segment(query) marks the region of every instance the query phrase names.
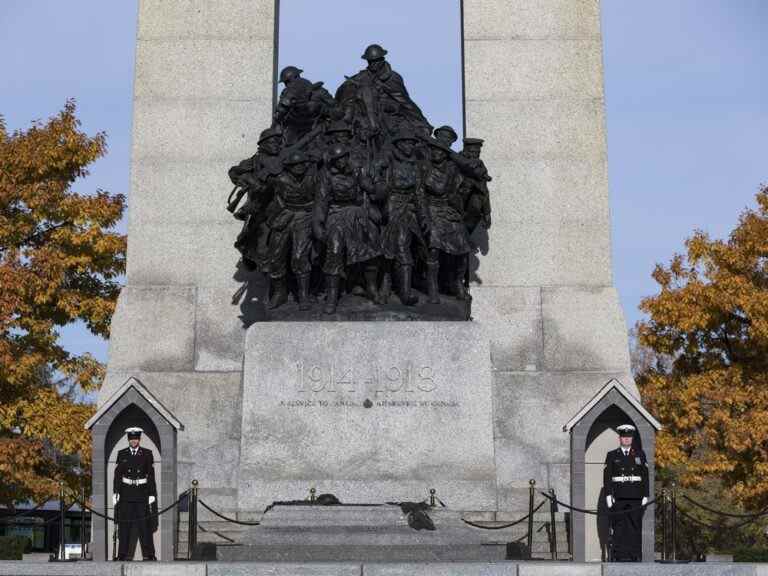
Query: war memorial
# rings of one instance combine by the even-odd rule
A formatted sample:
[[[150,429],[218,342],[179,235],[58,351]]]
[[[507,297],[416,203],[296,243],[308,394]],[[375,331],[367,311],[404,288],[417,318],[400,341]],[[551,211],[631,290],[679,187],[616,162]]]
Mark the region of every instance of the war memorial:
[[[630,370],[626,327],[612,275],[599,0],[462,0],[465,126],[451,128],[425,116],[393,64],[398,46],[362,45],[342,86],[329,86],[296,66],[277,69],[279,0],[141,0],[137,40],[127,275],[112,325],[108,370],[93,419],[93,508],[111,514],[115,462],[129,426],[143,429],[142,445],[152,449],[158,508],[165,509],[190,488],[206,506],[160,514],[154,534],[158,563],[113,563],[113,525],[108,519],[95,519],[91,547],[95,559],[72,574],[585,574],[762,574],[758,565],[654,565],[654,503],[642,516],[642,564],[605,563],[607,541],[598,517],[547,505],[535,514],[536,542],[556,545],[527,551],[550,562],[509,557],[510,543],[524,541],[527,523],[513,525],[544,492],[574,508],[606,511],[602,489],[605,454],[617,446],[616,426],[630,423],[645,454],[652,496],[656,421],[642,406]],[[190,523],[200,524],[199,553],[190,540]]]

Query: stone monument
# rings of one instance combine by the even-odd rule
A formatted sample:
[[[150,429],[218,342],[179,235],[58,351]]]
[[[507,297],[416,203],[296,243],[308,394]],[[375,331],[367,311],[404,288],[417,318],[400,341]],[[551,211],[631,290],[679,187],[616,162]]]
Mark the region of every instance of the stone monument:
[[[464,0],[462,6],[466,134],[484,137],[483,159],[492,174],[493,226],[484,237],[481,225],[472,239],[482,248],[470,264],[471,320],[381,322],[374,318],[246,322],[232,298],[244,281],[232,243],[243,226],[222,208],[227,168],[256,152],[260,126],[269,125],[276,110],[276,1],[141,0],[136,60],[127,278],[112,324],[108,373],[98,401],[103,403],[130,378],[135,378],[185,426],[178,433],[178,487],[198,479],[205,502],[230,515],[257,517],[271,501],[304,498],[311,486],[351,503],[420,500],[433,487],[450,508],[480,518],[505,520],[525,509],[529,478],[567,500],[570,486],[570,439],[562,427],[613,377],[637,395],[629,368],[626,327],[612,277],[599,0]],[[265,305],[267,291],[255,288],[243,297]]]

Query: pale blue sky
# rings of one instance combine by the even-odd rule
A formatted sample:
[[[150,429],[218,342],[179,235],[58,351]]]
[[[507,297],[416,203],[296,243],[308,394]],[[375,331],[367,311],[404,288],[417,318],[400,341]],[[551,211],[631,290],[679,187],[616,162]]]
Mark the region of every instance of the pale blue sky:
[[[656,290],[650,274],[656,262],[667,262],[695,227],[719,236],[727,234],[762,182],[768,182],[765,138],[768,133],[767,0],[603,0],[604,53],[615,283],[620,293],[629,326],[639,318],[638,301]],[[95,164],[90,177],[75,186],[84,193],[99,188],[125,193],[129,191],[131,107],[136,9],[136,0],[3,0],[0,4],[0,110],[10,129],[26,127],[33,118],[45,118],[59,111],[68,97],[76,98],[84,129],[89,132],[107,131],[110,154]],[[412,95],[433,122],[461,125],[459,26],[458,2],[454,0],[283,0],[280,64],[299,63],[313,81],[323,80],[334,90],[343,75],[356,72],[361,67],[360,50],[369,40],[383,43],[390,51],[390,60],[405,77]],[[89,351],[106,360],[106,344],[74,326],[63,334],[73,352]],[[321,4],[329,16],[337,6],[351,7],[343,19],[333,19],[317,9]],[[318,49],[306,50],[310,39]]]

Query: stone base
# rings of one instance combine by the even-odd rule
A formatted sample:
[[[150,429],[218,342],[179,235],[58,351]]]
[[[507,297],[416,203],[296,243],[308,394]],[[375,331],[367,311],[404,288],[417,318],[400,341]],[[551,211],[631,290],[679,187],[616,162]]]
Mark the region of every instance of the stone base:
[[[494,510],[497,504],[493,438],[493,401],[489,341],[480,325],[468,322],[266,322],[252,325],[246,336],[243,388],[238,504],[239,511],[260,511],[273,502],[306,498],[310,488],[335,495],[345,504],[420,500],[427,497],[429,488],[435,488],[439,497],[458,510]]]
[[[357,562],[335,563],[217,562],[132,563],[100,562],[45,563],[14,561],[0,561],[0,576],[233,576],[768,576],[768,564],[698,563],[667,565],[649,563],[635,564],[619,563],[615,564],[536,562],[527,563],[505,562],[463,562],[365,563]]]
[[[278,506],[264,514],[261,525],[250,530],[241,546],[219,547],[217,554],[220,561],[266,561],[289,562],[340,561],[379,562],[406,561],[461,561],[474,560],[499,561],[505,558],[505,545],[487,542],[483,534],[463,523],[459,513],[442,509],[429,510],[428,514],[435,526],[435,530],[417,530],[409,526],[407,518],[398,505],[370,506]]]

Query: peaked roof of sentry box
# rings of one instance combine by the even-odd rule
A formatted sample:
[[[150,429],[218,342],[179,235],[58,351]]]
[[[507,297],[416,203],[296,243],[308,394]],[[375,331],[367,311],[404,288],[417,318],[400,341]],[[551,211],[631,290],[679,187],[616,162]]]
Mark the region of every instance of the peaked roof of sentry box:
[[[102,406],[85,424],[85,429],[90,429],[94,424],[100,420],[103,415],[107,413],[110,409],[128,390],[132,388],[160,413],[172,426],[178,430],[184,430],[183,424],[152,394],[147,389],[136,377],[130,377],[117,391],[113,393],[107,401]]]
[[[658,431],[663,427],[622,384],[616,379],[611,379],[568,423],[564,425],[563,430],[568,432],[599,402],[612,390],[616,390],[620,394]]]

